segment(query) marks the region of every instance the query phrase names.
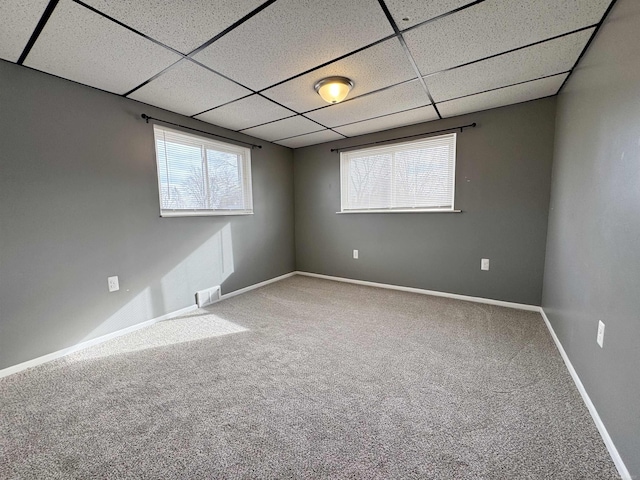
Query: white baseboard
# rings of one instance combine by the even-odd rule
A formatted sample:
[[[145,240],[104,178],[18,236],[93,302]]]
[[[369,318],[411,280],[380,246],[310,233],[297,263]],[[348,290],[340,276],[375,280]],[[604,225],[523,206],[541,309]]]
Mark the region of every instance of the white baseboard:
[[[0,378],[5,377],[24,370],[65,356],[83,349],[102,343],[106,341],[135,331],[152,325],[158,322],[180,316],[197,309],[197,305],[192,305],[187,307],[135,325],[104,335],[40,357],[0,370]],[[241,294],[284,279],[293,276],[297,272],[292,272],[228,293],[220,296],[219,301]]]
[[[72,346],[19,364],[0,370],[0,378],[8,376],[38,365],[63,357],[78,351],[104,342],[152,325],[156,323],[183,315],[198,308],[195,304],[182,309],[157,317],[105,335],[86,341],[77,344]]]
[[[597,428],[613,461],[622,479],[623,480],[631,480],[631,476],[613,442],[605,426],[573,366],[556,334],[543,308],[541,306],[539,310],[546,325],[551,335],[577,388],[592,417]]]
[[[381,288],[411,292],[416,293],[451,298],[466,301],[495,305],[517,309],[540,312],[543,319],[583,400],[589,411],[622,480],[632,480],[631,476],[605,427],[605,426],[583,385],[557,336],[554,331],[542,307],[532,305],[515,303],[477,297],[421,289],[345,278],[307,272],[297,271],[295,274],[342,282]]]
[[[296,275],[297,272],[291,272],[286,274],[255,284],[221,295],[218,301],[221,301],[247,292],[282,280]]]
[[[618,452],[606,428],[550,323],[542,307],[531,305],[436,291],[358,280],[300,271],[295,271],[219,296],[221,301],[296,275],[306,276],[354,284],[449,298],[530,311],[536,311],[540,313],[582,398],[588,409],[622,480],[632,480],[630,474]],[[193,305],[161,316],[78,344],[22,363],[0,370],[0,378],[7,376],[70,354],[152,325],[161,321],[177,317],[197,309],[197,305]]]
[[[387,289],[403,291],[427,295],[443,297],[478,303],[494,305],[522,310],[539,312],[540,306],[510,302],[484,298],[444,292],[435,291],[411,287],[400,286],[396,285],[357,280],[342,277],[338,277],[301,271],[297,271],[296,274],[306,276],[354,284]]]

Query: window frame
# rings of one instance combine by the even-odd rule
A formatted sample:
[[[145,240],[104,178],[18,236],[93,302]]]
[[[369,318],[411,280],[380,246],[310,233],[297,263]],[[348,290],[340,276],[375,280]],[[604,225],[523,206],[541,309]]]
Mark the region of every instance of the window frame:
[[[156,174],[158,186],[158,197],[160,216],[164,218],[181,217],[223,216],[254,215],[252,184],[251,148],[225,142],[207,137],[186,132],[182,130],[170,128],[154,123],[153,127]],[[179,209],[164,209],[162,202],[162,182],[160,174],[161,166],[159,162],[157,131],[165,131],[182,136],[190,137],[200,143],[203,166],[203,177],[207,179],[209,166],[206,157],[207,147],[216,147],[207,149],[237,155],[242,159],[239,168],[243,202],[245,208],[241,209],[195,209],[191,208]],[[204,188],[208,190],[208,185],[205,181]]]
[[[459,213],[462,211],[455,209],[456,170],[457,162],[457,133],[454,132],[446,134],[422,138],[415,140],[375,146],[359,149],[355,148],[345,151],[340,151],[340,211],[335,213],[342,214],[383,213]],[[401,150],[405,147],[415,144],[422,143],[432,139],[440,139],[444,137],[453,137],[453,153],[452,166],[451,207],[409,207],[405,206],[399,207],[377,208],[346,208],[348,197],[348,190],[345,192],[345,176],[348,172],[345,166],[349,160],[347,156],[354,153],[372,152],[393,149]],[[393,182],[391,176],[391,190],[393,193]]]

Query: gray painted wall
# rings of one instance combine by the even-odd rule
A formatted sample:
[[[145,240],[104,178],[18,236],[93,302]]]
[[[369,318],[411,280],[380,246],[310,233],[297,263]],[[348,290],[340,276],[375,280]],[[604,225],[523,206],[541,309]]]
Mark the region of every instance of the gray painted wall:
[[[637,0],[619,0],[559,98],[543,303],[547,315],[629,470],[634,478],[640,478],[640,290],[640,5]],[[602,320],[606,326],[603,350],[596,344],[597,320]]]
[[[192,305],[197,290],[222,283],[223,294],[295,270],[294,238],[292,150],[251,138],[265,147],[252,153],[254,216],[182,218],[159,218],[158,194],[152,126],[139,118],[142,113],[244,140],[249,138],[191,119],[9,63],[0,60],[0,368],[4,368],[149,319]],[[108,294],[107,276],[119,275],[120,291]]]
[[[296,236],[297,270],[536,305],[540,304],[544,263],[554,128],[555,98],[535,101],[473,114],[295,150],[294,158]],[[455,208],[463,210],[461,214],[426,214],[404,213],[367,214],[336,214],[340,209],[340,178],[339,155],[329,151],[334,148],[431,131],[474,122],[479,126],[458,135]],[[491,259],[491,271],[480,271],[480,262],[483,257]],[[352,249],[359,249],[360,260],[352,259]]]

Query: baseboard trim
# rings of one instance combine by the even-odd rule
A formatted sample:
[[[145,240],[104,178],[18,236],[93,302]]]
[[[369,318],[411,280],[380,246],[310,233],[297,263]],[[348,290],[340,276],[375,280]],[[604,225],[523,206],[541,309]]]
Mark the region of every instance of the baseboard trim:
[[[218,300],[212,304],[247,292],[255,289],[260,288],[269,284],[277,282],[296,275],[297,272],[294,271],[289,273],[260,282],[228,293],[222,294]]]
[[[583,400],[589,411],[622,480],[633,480],[605,426],[573,366],[542,307],[531,305],[436,291],[346,278],[301,271],[295,271],[221,295],[218,302],[285,279],[297,275],[312,277],[341,282],[387,289],[455,299],[529,311],[536,311],[540,313],[560,354]],[[104,342],[152,325],[156,323],[183,315],[197,309],[197,305],[192,305],[184,308],[155,318],[75,345],[7,368],[0,370],[0,378],[5,377],[68,355],[78,351]]]
[[[152,325],[156,323],[183,315],[197,309],[197,305],[192,305],[181,309],[116,331],[90,340],[85,341],[64,349],[56,351],[34,359],[0,370],[0,378],[5,377],[36,366],[40,365],[76,352],[135,331]]]
[[[0,378],[5,377],[68,355],[83,349],[87,348],[152,325],[159,322],[180,316],[199,308],[195,304],[179,310],[134,325],[66,348],[4,369],[0,370]],[[219,300],[213,303],[241,294],[284,279],[295,275],[296,271],[285,274],[220,296]]]
[[[342,277],[338,277],[301,271],[297,271],[296,274],[300,275],[354,284],[386,289],[404,291],[414,293],[455,299],[459,300],[505,307],[522,310],[539,312],[540,306],[517,303],[464,295],[402,286],[374,282],[358,280]]]
[[[312,277],[341,282],[387,289],[396,290],[428,295],[450,298],[523,310],[539,312],[542,317],[561,356],[601,436],[622,480],[633,480],[595,407],[590,398],[549,321],[543,308],[539,306],[509,302],[437,291],[372,282],[301,271],[295,271],[297,275]]]
[[[623,461],[608,432],[578,375],[566,353],[550,322],[543,308],[539,306],[539,310],[555,344],[558,349],[565,364],[584,402],[588,409],[612,459],[622,479],[623,480],[631,480],[631,476]]]

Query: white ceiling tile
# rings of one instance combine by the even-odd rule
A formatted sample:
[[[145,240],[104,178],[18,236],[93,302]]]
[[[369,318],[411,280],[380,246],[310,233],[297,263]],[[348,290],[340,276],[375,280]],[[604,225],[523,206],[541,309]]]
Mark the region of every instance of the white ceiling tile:
[[[232,102],[197,116],[195,118],[233,130],[239,130],[288,117],[294,115],[294,113],[258,95],[252,95],[252,96]]]
[[[438,102],[534,79],[571,70],[594,30],[590,29],[547,42],[455,69],[436,74],[425,78],[426,82],[434,100]]]
[[[179,59],[180,56],[79,5],[68,0],[61,0],[47,23],[26,60],[25,65],[68,79],[112,92],[122,94],[138,85]]]
[[[330,130],[325,130],[317,132],[298,136],[278,141],[275,143],[291,148],[298,148],[331,141],[343,139],[344,137]]]
[[[437,105],[440,112],[443,117],[448,117],[485,110],[498,107],[527,101],[548,96],[555,95],[568,74],[562,74],[551,77],[508,87],[441,103]]]
[[[263,125],[243,130],[242,133],[269,141],[272,141],[313,132],[323,129],[323,127],[312,121],[301,116],[296,116]]]
[[[422,74],[428,74],[520,47],[599,22],[611,0],[536,0],[520,1],[488,0],[405,33],[404,37]]]
[[[262,4],[264,0],[236,0],[228,2],[212,2],[208,0],[170,1],[154,0],[118,1],[108,0],[84,0],[87,4],[158,41],[163,43],[184,53],[188,53],[200,46]]]
[[[424,0],[386,0],[386,4],[390,11],[398,27],[402,30],[417,24],[434,18],[468,4],[476,0],[429,0],[428,2]],[[405,22],[404,18],[409,18]]]
[[[335,128],[336,131],[347,136],[355,136],[394,128],[419,123],[436,120],[439,118],[433,106],[427,106],[380,117]]]
[[[34,0],[27,2],[23,0],[2,0],[0,3],[0,57],[16,63],[29,40],[47,5],[50,0]]]
[[[365,0],[338,2],[287,0],[279,0],[196,55],[197,60],[253,89],[262,89],[394,33],[377,0]]]
[[[252,92],[188,60],[184,60],[163,74],[131,94],[130,98],[186,115],[192,115],[247,95]]]
[[[308,113],[307,116],[329,127],[347,124],[426,105],[430,103],[426,94],[419,81],[412,81],[364,96],[333,105]]]
[[[414,78],[416,75],[398,39],[393,38],[307,74],[301,76],[270,89],[263,91],[264,95],[299,112],[303,112],[324,106],[326,102],[315,92],[314,87],[319,80],[331,76],[344,76],[354,81],[355,86],[349,95],[357,96]]]

